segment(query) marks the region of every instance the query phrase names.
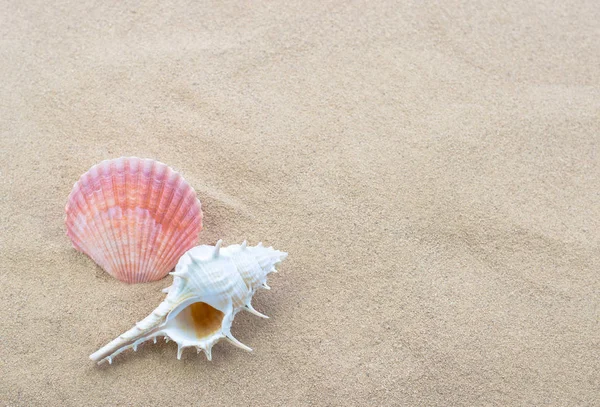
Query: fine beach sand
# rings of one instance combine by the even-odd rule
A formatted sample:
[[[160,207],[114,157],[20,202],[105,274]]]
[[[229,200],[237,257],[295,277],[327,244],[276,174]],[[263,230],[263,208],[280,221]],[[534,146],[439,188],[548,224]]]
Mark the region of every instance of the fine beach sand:
[[[0,2],[0,287],[0,405],[19,406],[519,406],[526,405],[591,406],[600,404],[600,30],[600,3],[594,1],[442,2],[436,5],[418,1],[162,2],[98,2],[74,1]],[[221,341],[213,350],[213,362],[188,349],[178,362],[175,343],[146,344],[117,357],[112,365],[95,366],[87,356],[153,311],[172,277],[150,284],[126,285],[110,277],[84,255],[74,250],[65,234],[64,205],[75,180],[102,159],[131,155],[155,158],[180,171],[197,192],[206,216],[199,243],[265,243],[290,254],[254,302],[256,309],[272,317],[267,321],[243,312],[236,317],[232,333],[255,351],[247,353]]]

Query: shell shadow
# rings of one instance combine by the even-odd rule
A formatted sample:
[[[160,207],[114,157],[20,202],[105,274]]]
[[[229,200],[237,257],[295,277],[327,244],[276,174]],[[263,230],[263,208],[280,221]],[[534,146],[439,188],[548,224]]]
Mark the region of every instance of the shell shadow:
[[[203,214],[203,226],[199,236],[199,244],[215,244],[219,239],[231,236],[235,236],[239,234],[240,225],[246,224],[248,220],[252,219],[252,215],[244,204],[233,198],[209,189],[204,189],[196,194],[197,198],[200,200]]]

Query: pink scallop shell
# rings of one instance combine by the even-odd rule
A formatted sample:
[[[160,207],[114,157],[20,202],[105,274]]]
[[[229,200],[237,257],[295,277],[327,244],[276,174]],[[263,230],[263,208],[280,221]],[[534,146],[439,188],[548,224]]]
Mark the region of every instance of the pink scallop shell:
[[[201,205],[193,189],[180,175],[165,164],[153,160],[130,157],[102,161],[93,167],[76,182],[70,194],[65,208],[67,233],[75,248],[89,256],[108,273],[119,280],[129,283],[136,283],[154,281],[162,278],[172,270],[181,256],[188,250],[196,245],[202,225]]]

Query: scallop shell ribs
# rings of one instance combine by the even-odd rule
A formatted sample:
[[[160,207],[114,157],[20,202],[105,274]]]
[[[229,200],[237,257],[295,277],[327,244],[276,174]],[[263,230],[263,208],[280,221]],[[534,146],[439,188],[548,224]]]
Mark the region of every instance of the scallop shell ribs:
[[[162,279],[174,266],[183,253],[196,245],[199,233],[202,227],[202,210],[194,190],[179,174],[166,165],[154,160],[130,157],[102,161],[87,172],[76,182],[70,194],[65,208],[67,233],[76,249],[88,255],[110,275],[126,283],[137,283]]]

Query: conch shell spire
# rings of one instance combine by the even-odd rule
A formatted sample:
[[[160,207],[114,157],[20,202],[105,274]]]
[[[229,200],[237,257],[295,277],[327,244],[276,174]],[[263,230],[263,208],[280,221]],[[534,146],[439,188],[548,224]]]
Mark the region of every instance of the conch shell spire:
[[[275,265],[287,257],[287,253],[261,246],[233,245],[223,247],[220,239],[215,246],[202,245],[190,249],[180,258],[174,272],[170,273],[173,277],[173,284],[164,290],[167,294],[166,298],[150,315],[138,322],[130,329],[91,355],[91,359],[99,363],[106,361],[111,363],[115,356],[130,348],[136,349],[142,343],[152,339],[155,344],[157,337],[162,336],[167,342],[170,338],[178,344],[177,358],[181,358],[184,348],[195,347],[197,351],[203,350],[210,361],[212,357],[212,347],[220,340],[224,338],[239,348],[249,351],[252,349],[236,339],[230,332],[234,316],[242,309],[262,318],[269,318],[253,308],[251,301],[256,290],[261,287],[265,288],[267,276],[273,270]]]

